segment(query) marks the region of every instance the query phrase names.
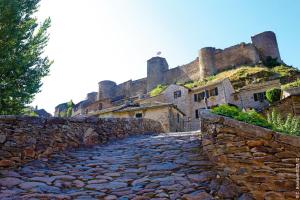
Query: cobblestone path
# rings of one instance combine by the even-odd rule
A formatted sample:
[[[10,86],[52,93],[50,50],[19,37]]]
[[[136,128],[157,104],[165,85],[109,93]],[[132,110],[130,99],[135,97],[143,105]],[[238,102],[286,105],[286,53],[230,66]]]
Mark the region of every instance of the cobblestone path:
[[[0,170],[0,199],[81,199],[79,200],[88,199],[120,200],[133,199],[137,200],[150,199],[213,199],[211,188],[214,180],[215,174],[211,169],[213,165],[200,153],[199,140],[195,133],[170,133],[168,134],[135,136],[86,149],[79,149],[54,155],[49,161],[43,161],[37,160],[24,165],[21,169],[13,171],[4,170]]]

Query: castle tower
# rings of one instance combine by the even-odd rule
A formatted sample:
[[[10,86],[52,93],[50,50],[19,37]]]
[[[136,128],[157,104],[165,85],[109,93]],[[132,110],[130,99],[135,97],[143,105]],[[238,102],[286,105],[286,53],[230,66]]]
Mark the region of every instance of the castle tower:
[[[199,62],[200,80],[202,80],[206,77],[210,76],[216,73],[217,71],[216,67],[215,66],[215,53],[216,49],[212,47],[206,47],[199,50]]]
[[[164,72],[168,71],[169,67],[167,62],[165,58],[159,57],[153,57],[147,61],[147,92],[149,92],[159,84],[163,84],[164,82]]]
[[[266,31],[251,37],[252,42],[259,52],[260,56],[263,61],[265,61],[268,56],[272,57],[273,58],[277,58],[277,61],[282,63],[282,61],[280,55],[276,37],[275,33],[271,31]]]
[[[91,101],[89,102],[94,102],[98,99],[97,98],[98,93],[96,92],[90,92],[92,93],[88,93],[86,99],[87,97],[87,100]]]
[[[111,98],[113,96],[115,87],[116,87],[116,83],[112,81],[108,80],[104,80],[106,81],[102,81],[98,83],[99,89],[98,96],[98,100],[106,98]]]

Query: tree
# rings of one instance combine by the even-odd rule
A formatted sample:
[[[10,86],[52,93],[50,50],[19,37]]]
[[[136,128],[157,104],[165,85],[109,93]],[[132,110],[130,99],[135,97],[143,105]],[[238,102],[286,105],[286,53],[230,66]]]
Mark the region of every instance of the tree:
[[[277,88],[273,88],[266,91],[266,97],[269,102],[269,103],[273,103],[280,100],[281,96],[281,89]]]
[[[50,26],[51,21],[49,17],[39,25],[37,19],[34,15],[38,10],[40,0],[0,0],[0,114],[20,114],[25,107],[25,105],[31,103],[36,93],[40,92],[40,88],[42,85],[41,78],[48,75],[50,67],[52,63],[47,56],[44,55],[44,49],[47,45],[49,38],[47,31]]]
[[[74,104],[72,100],[70,100],[67,104],[67,110],[66,117],[71,117],[72,115]]]

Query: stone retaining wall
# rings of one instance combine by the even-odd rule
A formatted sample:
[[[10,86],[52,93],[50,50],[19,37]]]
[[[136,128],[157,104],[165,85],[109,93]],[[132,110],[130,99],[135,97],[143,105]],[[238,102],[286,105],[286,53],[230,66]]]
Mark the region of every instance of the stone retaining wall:
[[[97,144],[101,144],[111,139],[125,137],[131,134],[138,134],[150,132],[154,132],[158,133],[163,131],[160,123],[149,119],[107,119],[89,118],[79,119],[71,118],[67,119],[63,118],[45,118],[18,116],[0,116],[0,168],[14,167],[38,158],[46,158],[56,152],[62,151],[68,148],[75,148],[81,146],[87,146]]]
[[[296,183],[299,179],[299,169],[296,175],[296,164],[300,164],[299,160],[300,156],[300,137],[285,135],[260,127],[241,122],[222,116],[212,114],[204,110],[201,114],[201,125],[203,149],[208,156],[210,160],[216,164],[217,169],[221,176],[228,177],[241,187],[244,192],[250,192],[255,199],[274,199],[278,200],[285,199],[296,199],[297,186]]]

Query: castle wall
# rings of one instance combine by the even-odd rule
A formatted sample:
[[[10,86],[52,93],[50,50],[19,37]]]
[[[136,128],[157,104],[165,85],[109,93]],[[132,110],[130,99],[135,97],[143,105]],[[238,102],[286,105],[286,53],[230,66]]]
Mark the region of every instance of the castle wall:
[[[147,77],[134,81],[130,80],[118,85],[111,81],[103,81],[99,83],[99,97],[104,98],[110,98],[120,96],[130,97],[131,96],[138,96],[149,92],[159,84],[163,84],[168,85],[176,83],[184,83],[190,81],[202,80],[207,77],[231,68],[243,65],[254,65],[265,59],[269,56],[276,58],[280,61],[280,56],[275,34],[271,31],[267,31],[251,37],[253,43],[243,43],[229,47],[223,50],[212,47],[207,47],[200,49],[198,58],[188,64],[169,69],[166,59],[161,57],[153,57],[147,61]]]
[[[199,69],[199,62],[197,57],[195,60],[188,64],[176,67],[169,70],[164,73],[164,83],[170,85],[168,84],[173,84],[177,82],[182,83],[193,80],[197,80],[200,78]]]
[[[128,97],[141,95],[146,93],[147,91],[147,78],[143,78],[134,81],[130,80],[122,83],[116,86],[115,85],[114,92],[114,96],[124,96]]]
[[[218,72],[234,66],[245,65],[252,65],[259,62],[259,55],[257,51],[253,45],[251,44],[247,44],[244,43],[237,45],[227,48],[223,50],[216,50],[215,57],[215,65],[216,69]]]

